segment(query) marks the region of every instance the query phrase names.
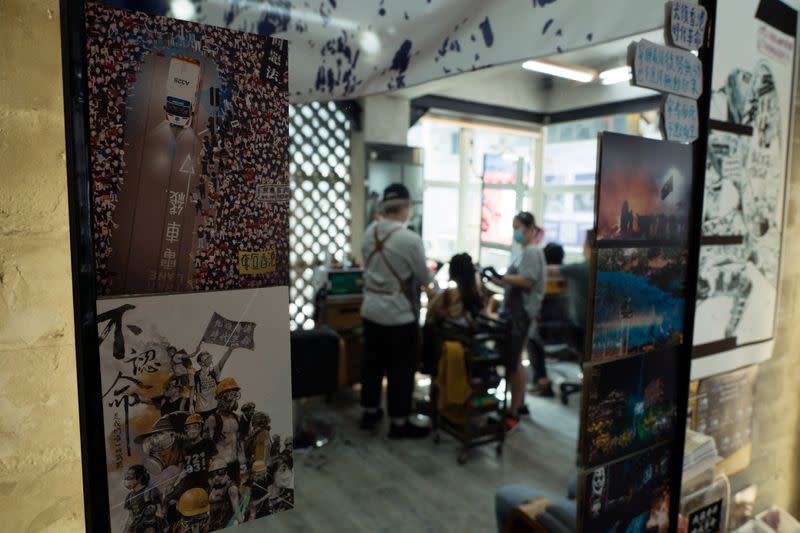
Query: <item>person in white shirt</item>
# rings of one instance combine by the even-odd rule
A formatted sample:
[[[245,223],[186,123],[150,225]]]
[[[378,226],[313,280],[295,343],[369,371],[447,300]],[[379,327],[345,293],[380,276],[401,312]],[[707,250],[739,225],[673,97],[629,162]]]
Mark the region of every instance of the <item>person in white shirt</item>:
[[[511,340],[506,363],[507,377],[511,394],[511,404],[508,410],[505,422],[508,429],[514,429],[519,422],[519,415],[525,413],[523,409],[527,379],[527,371],[521,364],[521,355],[527,339],[528,352],[534,371],[534,379],[539,386],[550,388],[545,366],[544,351],[538,331],[539,318],[546,285],[547,268],[544,254],[538,244],[544,231],[536,225],[535,218],[530,212],[520,212],[513,219],[513,241],[521,246],[521,252],[513,257],[505,275],[493,279],[494,283],[505,287],[505,294],[501,313],[511,322]]]
[[[366,228],[362,250],[364,259],[364,298],[361,310],[364,326],[365,351],[362,366],[362,380],[361,403],[364,411],[360,427],[367,430],[374,429],[384,414],[380,407],[382,383],[385,374],[388,382],[387,399],[388,414],[391,419],[389,438],[423,438],[430,430],[414,425],[410,421],[419,328],[419,288],[427,286],[431,281],[431,273],[427,266],[422,239],[406,227],[411,214],[410,193],[403,184],[393,184],[385,189],[381,206],[381,218],[373,222]]]

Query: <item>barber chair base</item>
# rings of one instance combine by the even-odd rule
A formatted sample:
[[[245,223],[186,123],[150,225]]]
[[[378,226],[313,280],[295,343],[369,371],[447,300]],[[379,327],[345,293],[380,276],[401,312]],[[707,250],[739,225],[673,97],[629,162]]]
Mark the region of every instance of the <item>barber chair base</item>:
[[[559,394],[560,401],[564,405],[568,405],[570,395],[581,392],[582,388],[582,381],[583,377],[581,368],[578,364],[564,361],[548,361],[548,369],[555,387]]]
[[[316,418],[305,420],[295,428],[293,439],[294,449],[310,449],[319,448],[324,446],[334,439],[335,433],[333,425],[323,420]]]
[[[319,448],[329,443],[335,437],[335,428],[332,424],[319,417],[311,415],[305,416],[303,412],[306,406],[306,400],[295,400],[293,403],[294,419],[297,423],[294,430],[293,443],[295,449],[310,449]]]

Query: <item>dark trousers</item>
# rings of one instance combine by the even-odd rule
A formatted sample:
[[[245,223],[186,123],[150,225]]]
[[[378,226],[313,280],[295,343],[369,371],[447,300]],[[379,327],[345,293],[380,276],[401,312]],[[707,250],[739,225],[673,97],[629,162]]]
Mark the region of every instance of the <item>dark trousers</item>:
[[[545,353],[542,341],[538,336],[528,338],[527,347],[529,357],[533,371],[533,375],[532,379],[534,383],[538,382],[539,380],[547,378],[547,373],[545,361]]]
[[[390,417],[405,417],[410,415],[417,359],[418,325],[413,323],[397,326],[384,326],[364,319],[364,336],[365,348],[362,366],[362,374],[361,405],[365,408],[376,408],[380,406],[383,376],[387,376],[388,385],[387,394],[387,408]]]

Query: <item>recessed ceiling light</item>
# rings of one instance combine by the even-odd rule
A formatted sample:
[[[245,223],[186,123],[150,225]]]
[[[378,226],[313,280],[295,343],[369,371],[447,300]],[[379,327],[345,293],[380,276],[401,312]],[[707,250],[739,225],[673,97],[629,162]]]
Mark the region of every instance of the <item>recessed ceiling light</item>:
[[[583,83],[588,83],[597,78],[597,70],[575,66],[569,66],[545,60],[530,60],[523,63],[522,68],[537,72],[567,79]]]

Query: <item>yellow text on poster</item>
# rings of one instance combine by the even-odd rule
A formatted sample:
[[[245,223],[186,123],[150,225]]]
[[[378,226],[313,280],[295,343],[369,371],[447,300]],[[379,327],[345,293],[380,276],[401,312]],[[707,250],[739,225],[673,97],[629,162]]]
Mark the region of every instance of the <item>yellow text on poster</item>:
[[[277,266],[275,254],[274,250],[265,250],[263,251],[252,251],[254,252],[242,251],[238,251],[238,265],[239,273],[243,275],[255,275],[275,272]]]

